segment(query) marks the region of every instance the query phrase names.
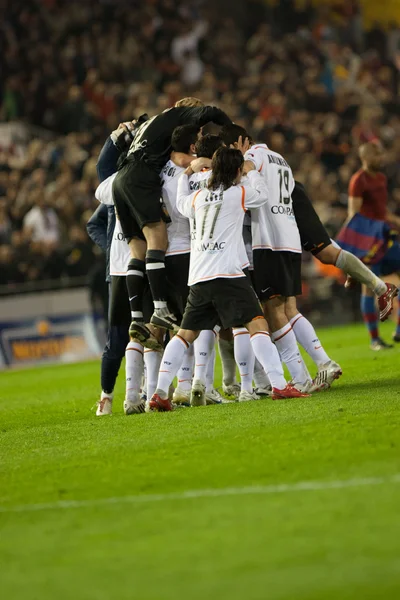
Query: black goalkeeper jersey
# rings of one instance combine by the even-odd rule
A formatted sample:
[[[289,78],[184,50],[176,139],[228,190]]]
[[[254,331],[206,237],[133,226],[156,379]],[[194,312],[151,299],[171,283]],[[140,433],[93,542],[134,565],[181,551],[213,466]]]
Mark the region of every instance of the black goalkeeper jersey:
[[[210,122],[223,126],[227,124],[231,124],[231,120],[223,111],[216,107],[210,106],[203,107],[174,107],[164,112],[149,119],[140,126],[137,131],[128,153],[128,160],[143,160],[159,173],[169,159],[172,150],[171,141],[171,137],[175,128],[182,125],[198,125],[200,128]]]

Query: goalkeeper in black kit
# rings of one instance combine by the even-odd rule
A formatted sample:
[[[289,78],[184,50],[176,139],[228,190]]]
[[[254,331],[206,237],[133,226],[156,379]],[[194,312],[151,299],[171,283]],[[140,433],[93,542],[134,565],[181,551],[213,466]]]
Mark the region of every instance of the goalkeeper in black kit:
[[[210,106],[204,106],[202,102],[195,98],[184,98],[176,103],[175,106],[149,119],[139,127],[129,149],[127,157],[120,168],[113,184],[113,194],[116,211],[121,223],[122,230],[130,246],[131,259],[128,266],[127,283],[132,321],[129,334],[146,346],[152,336],[144,321],[142,305],[145,276],[147,274],[154,305],[154,313],[150,322],[157,327],[173,330],[177,320],[167,307],[167,282],[165,272],[165,253],[168,245],[166,226],[170,219],[161,199],[161,183],[160,172],[169,159],[171,151],[171,136],[177,126],[191,124],[201,127],[211,122],[221,126],[232,123],[229,117],[220,109]]]

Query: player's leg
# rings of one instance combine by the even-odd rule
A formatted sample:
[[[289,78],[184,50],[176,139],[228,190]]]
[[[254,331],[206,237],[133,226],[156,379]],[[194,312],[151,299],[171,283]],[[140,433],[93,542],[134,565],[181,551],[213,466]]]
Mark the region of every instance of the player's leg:
[[[101,396],[97,408],[96,415],[100,416],[112,413],[113,393],[117,377],[126,346],[129,340],[128,330],[130,321],[130,315],[128,299],[125,282],[125,277],[120,277],[112,276],[109,288],[109,325],[107,342],[102,356],[101,365]]]
[[[208,346],[205,339],[202,352],[206,352],[206,357],[210,356],[214,343],[214,335],[212,331],[218,320],[218,315],[213,305],[213,289],[209,282],[191,286],[187,304],[183,318],[181,328],[165,349],[160,368],[156,391],[153,396],[146,404],[146,411],[168,411],[173,409],[172,405],[168,398],[168,390],[182,363],[185,354],[189,346],[194,343],[201,331],[206,331],[212,334],[208,336]],[[205,404],[205,384],[195,387],[195,380],[192,389],[191,401],[196,405]],[[205,383],[207,363],[202,361],[201,366],[198,366],[198,376],[204,378]]]
[[[232,280],[215,280],[209,284],[213,292],[213,303],[217,310],[218,315],[223,327],[236,327],[243,322],[251,335],[251,342],[254,353],[266,371],[274,388],[272,397],[275,399],[287,397],[302,397],[301,393],[293,386],[287,385],[283,373],[283,369],[277,349],[271,340],[259,301],[248,279],[243,278]],[[230,297],[230,303],[226,302],[226,297]]]
[[[239,397],[239,401],[243,401],[252,400],[256,398],[253,392],[253,377],[255,360],[255,356],[252,348],[249,331],[246,327],[233,329],[234,340],[235,360],[239,371],[241,382],[241,389]]]
[[[177,376],[178,385],[173,394],[173,400],[175,404],[186,405],[190,405],[190,394],[192,385],[194,370],[194,346],[192,343],[187,350],[183,358],[181,366],[178,371]]]
[[[392,347],[381,339],[379,335],[378,322],[379,324],[379,314],[376,305],[375,294],[364,285],[362,286],[360,306],[363,319],[368,331],[370,338],[370,348],[373,350],[378,351]]]
[[[342,373],[341,367],[328,356],[320,341],[314,328],[308,319],[303,316],[297,309],[296,297],[286,298],[285,311],[294,333],[298,342],[306,351],[315,363],[317,367],[318,372],[310,391],[316,391],[328,389],[334,381],[340,377]]]
[[[212,377],[212,385],[214,380],[215,347],[216,333],[214,330],[202,330],[194,343],[195,367],[191,395],[191,405],[201,405],[206,403],[207,381],[207,373],[210,380]],[[210,388],[213,389],[213,384]]]
[[[224,400],[221,395],[215,387],[215,374],[216,352],[215,343],[210,357],[208,363],[206,375],[206,395],[205,393],[206,404],[209,405],[222,404]],[[215,339],[217,334],[215,332]]]
[[[137,340],[131,338],[126,348],[125,359],[126,385],[126,392],[124,406],[124,411],[127,415],[144,412],[145,405],[140,396],[140,388],[144,369],[143,352],[144,349],[141,343]]]
[[[267,375],[260,362],[256,357],[254,368],[254,375],[253,377],[255,388],[254,392],[259,396],[263,396],[270,395],[272,388],[271,384]]]
[[[229,396],[239,397],[238,396],[240,392],[240,387],[236,380],[236,365],[234,351],[234,340],[231,327],[230,329],[222,329],[219,331],[218,338],[219,351],[221,359],[223,380],[222,381],[222,388],[224,393]]]

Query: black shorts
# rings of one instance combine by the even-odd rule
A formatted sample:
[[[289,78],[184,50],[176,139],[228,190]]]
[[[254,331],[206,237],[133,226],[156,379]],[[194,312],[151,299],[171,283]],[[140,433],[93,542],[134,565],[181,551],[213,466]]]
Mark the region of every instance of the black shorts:
[[[196,284],[190,287],[189,296],[181,326],[184,329],[196,331],[205,330],[211,330],[219,323],[225,329],[232,327],[241,327],[258,317],[263,317],[263,311],[254,291],[247,277],[238,278],[220,278]]]
[[[301,254],[292,252],[274,251],[267,249],[256,249],[253,253],[255,290],[260,300],[264,301],[276,296],[288,297],[301,295],[302,291],[301,272]]]
[[[185,309],[189,293],[188,281],[190,260],[190,253],[179,254],[165,257],[165,263],[168,286],[168,305],[177,318],[181,320],[183,316]]]
[[[128,159],[118,172],[113,183],[113,195],[116,211],[121,224],[122,230],[128,242],[134,237],[145,239],[142,232],[143,227],[150,223],[156,223],[163,219],[167,224],[170,220],[161,196],[161,179],[158,173],[143,161],[139,161],[133,157]]]
[[[331,240],[325,228],[319,218],[314,208],[310,199],[307,195],[302,185],[297,182],[292,193],[293,209],[300,235],[302,247],[306,251],[310,252],[315,255],[331,244]]]
[[[125,276],[111,276],[109,308],[109,324],[112,326],[122,326],[126,325],[128,329],[132,319]],[[145,322],[148,323],[154,311],[152,298],[149,286],[146,277],[146,282],[144,290],[143,303],[143,314]]]

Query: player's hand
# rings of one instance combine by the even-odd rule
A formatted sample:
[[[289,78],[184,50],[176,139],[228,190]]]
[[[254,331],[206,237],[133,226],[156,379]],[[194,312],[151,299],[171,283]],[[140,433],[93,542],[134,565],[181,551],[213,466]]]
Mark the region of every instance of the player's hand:
[[[194,173],[197,173],[203,170],[203,169],[207,169],[211,167],[211,159],[205,158],[198,158],[192,161],[190,166]]]
[[[250,143],[248,138],[247,137],[243,140],[242,136],[239,136],[238,141],[236,142],[232,145],[229,147],[240,150],[243,155],[245,154],[250,147]]]
[[[116,146],[121,150],[123,150],[129,147],[134,137],[133,133],[135,126],[136,120],[133,121],[125,122],[119,124],[118,128],[111,133],[111,138]]]

